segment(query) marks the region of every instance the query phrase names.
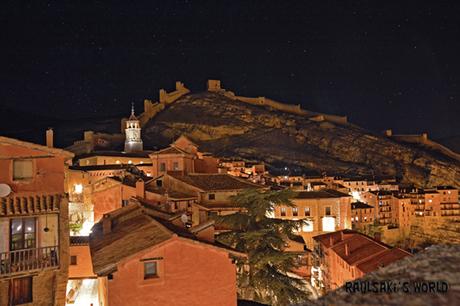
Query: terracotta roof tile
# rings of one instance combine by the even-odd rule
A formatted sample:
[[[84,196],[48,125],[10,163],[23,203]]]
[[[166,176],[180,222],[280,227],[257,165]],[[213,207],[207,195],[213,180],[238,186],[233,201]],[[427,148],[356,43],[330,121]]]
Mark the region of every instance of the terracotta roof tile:
[[[187,174],[187,175],[172,173],[167,173],[172,177],[185,183],[191,185],[204,191],[225,190],[238,190],[256,188],[263,188],[263,186],[246,181],[242,179],[237,178],[227,174]]]

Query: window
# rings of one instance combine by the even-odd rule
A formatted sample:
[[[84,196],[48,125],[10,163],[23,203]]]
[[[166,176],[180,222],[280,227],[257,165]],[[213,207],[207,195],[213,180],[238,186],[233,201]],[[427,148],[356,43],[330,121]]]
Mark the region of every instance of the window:
[[[129,200],[122,200],[122,207],[124,207],[128,205],[129,204]]]
[[[10,249],[11,251],[31,248],[35,248],[36,244],[35,231],[35,218],[20,218],[16,219],[11,219],[10,228]]]
[[[287,208],[283,207],[281,209],[281,216],[286,216],[286,209]]]
[[[208,194],[208,200],[215,200],[215,194]]]
[[[293,216],[298,216],[298,209],[299,208],[296,207],[292,208]]]
[[[305,206],[304,211],[305,216],[310,216],[310,207],[306,207]]]
[[[331,207],[327,206],[329,207],[325,207],[325,214],[326,216],[330,216],[331,214]]]
[[[164,163],[160,163],[160,170],[161,172],[165,172],[166,170],[166,164]]]
[[[72,255],[71,257],[70,255],[70,265],[77,265],[77,256]]]
[[[156,183],[157,187],[162,187],[162,180],[157,180]]]
[[[177,162],[173,162],[173,170],[175,171],[179,170],[179,163]]]
[[[13,163],[13,180],[23,180],[32,179],[33,177],[33,161],[31,160],[14,160]]]
[[[158,277],[157,264],[157,262],[153,261],[149,262],[144,262],[144,279],[149,279]]]
[[[12,305],[16,305],[28,303],[33,303],[32,286],[32,277],[25,277],[23,278],[12,279],[10,283],[10,298]]]

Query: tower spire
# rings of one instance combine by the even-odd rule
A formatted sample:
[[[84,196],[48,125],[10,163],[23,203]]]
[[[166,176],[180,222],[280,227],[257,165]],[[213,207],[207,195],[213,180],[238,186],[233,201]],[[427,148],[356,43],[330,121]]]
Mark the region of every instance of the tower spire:
[[[135,114],[134,106],[134,102],[132,102],[131,105],[131,116],[134,116]]]

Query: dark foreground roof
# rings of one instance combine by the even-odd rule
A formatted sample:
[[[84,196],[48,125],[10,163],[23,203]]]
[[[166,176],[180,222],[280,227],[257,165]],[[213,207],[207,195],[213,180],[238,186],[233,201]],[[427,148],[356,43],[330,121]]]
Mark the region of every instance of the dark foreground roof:
[[[397,292],[385,293],[350,293],[346,291],[344,287],[329,293],[312,304],[317,305],[398,305],[457,305],[460,298],[460,245],[436,245],[430,247],[414,256],[407,257],[397,262],[382,268],[372,273],[366,275],[359,281],[368,282],[382,282],[390,280],[394,282],[412,282],[416,281],[426,283],[433,281],[445,281],[449,286],[447,292],[415,293],[405,293],[402,289]]]

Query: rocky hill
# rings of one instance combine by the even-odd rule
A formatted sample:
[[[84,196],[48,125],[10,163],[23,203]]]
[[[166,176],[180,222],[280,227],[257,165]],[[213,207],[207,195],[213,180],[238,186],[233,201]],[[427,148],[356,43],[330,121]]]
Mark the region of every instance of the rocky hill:
[[[403,182],[416,184],[421,186],[448,185],[460,186],[460,162],[436,152],[425,150],[416,146],[400,143],[351,124],[332,123],[326,120],[312,120],[305,116],[272,110],[268,107],[252,105],[231,99],[221,93],[207,92],[203,93],[184,95],[147,122],[143,130],[145,147],[164,147],[181,134],[185,134],[200,145],[205,150],[221,156],[242,158],[248,160],[261,160],[274,169],[288,168],[290,172],[314,170],[331,174],[393,175],[401,178]]]

